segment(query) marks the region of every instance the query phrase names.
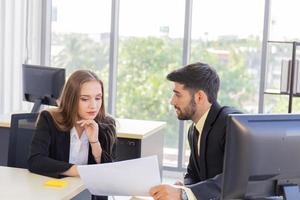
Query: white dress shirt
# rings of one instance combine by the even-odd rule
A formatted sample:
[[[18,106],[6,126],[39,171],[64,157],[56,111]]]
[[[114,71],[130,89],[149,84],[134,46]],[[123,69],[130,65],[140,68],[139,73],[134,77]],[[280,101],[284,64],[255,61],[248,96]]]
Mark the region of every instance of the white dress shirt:
[[[70,131],[70,144],[69,163],[70,163],[78,165],[84,165],[88,164],[89,142],[86,133],[86,131],[84,130],[79,139],[78,133],[75,127],[73,127]]]
[[[201,117],[195,126],[199,133],[197,146],[198,154],[199,156],[200,154],[200,144],[201,136],[204,125],[205,122],[207,117],[210,110],[210,107]]]

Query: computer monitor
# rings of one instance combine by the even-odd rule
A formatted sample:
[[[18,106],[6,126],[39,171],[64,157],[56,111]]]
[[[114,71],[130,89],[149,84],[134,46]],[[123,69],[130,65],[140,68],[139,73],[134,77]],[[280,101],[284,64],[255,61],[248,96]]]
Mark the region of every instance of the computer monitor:
[[[300,179],[300,114],[259,114],[253,115],[235,114],[229,116],[227,130],[222,184],[221,199],[225,200],[232,199],[270,199],[270,196],[283,196],[283,199],[300,199],[299,189]]]
[[[30,102],[35,102],[31,112],[34,113],[39,111],[41,104],[49,105],[53,105],[53,106],[57,105],[56,101],[59,97],[65,82],[65,69],[35,65],[23,64],[23,99]]]

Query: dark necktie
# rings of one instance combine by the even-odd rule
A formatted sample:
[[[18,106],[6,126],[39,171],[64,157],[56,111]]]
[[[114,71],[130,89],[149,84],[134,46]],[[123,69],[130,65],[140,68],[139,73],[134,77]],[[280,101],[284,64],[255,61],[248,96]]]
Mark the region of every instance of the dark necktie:
[[[193,132],[194,146],[194,150],[196,155],[199,156],[198,149],[198,145],[199,133],[197,129],[196,130],[196,126],[194,126]]]

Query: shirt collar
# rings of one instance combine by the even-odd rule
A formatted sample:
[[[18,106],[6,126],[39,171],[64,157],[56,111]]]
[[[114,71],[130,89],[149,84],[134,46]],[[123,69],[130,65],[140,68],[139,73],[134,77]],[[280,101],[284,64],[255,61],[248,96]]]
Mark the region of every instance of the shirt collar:
[[[201,116],[201,117],[197,123],[196,124],[196,129],[197,129],[199,133],[201,133],[204,126],[204,124],[205,122],[211,107]]]
[[[79,137],[77,131],[75,127],[73,127],[70,131],[70,136],[71,138],[76,140],[87,141],[88,139],[86,133],[86,131],[84,130],[80,138]]]

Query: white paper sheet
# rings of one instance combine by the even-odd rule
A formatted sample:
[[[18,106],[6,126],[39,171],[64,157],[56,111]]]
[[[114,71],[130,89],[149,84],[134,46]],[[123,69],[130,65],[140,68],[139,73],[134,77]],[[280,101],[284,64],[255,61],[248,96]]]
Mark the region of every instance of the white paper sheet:
[[[121,196],[149,196],[149,189],[153,186],[157,185],[161,183],[161,181],[158,163],[157,156],[151,156],[142,158],[123,161],[110,163],[106,163],[93,165],[86,165],[78,166],[78,169],[80,176],[88,190],[94,195]]]

